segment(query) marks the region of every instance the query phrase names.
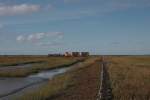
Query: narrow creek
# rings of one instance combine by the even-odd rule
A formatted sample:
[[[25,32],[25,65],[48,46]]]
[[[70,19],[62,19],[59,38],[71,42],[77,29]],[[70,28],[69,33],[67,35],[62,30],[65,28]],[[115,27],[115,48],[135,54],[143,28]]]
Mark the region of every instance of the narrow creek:
[[[9,98],[13,95],[16,95],[20,93],[18,92],[20,92],[27,88],[31,87],[38,86],[38,84],[41,84],[56,76],[60,74],[62,74],[66,72],[70,69],[77,66],[80,66],[82,62],[79,62],[75,64],[68,67],[60,68],[51,70],[43,71],[40,72],[35,74],[29,75],[28,77],[20,78],[0,78],[0,100],[11,100],[7,98]]]

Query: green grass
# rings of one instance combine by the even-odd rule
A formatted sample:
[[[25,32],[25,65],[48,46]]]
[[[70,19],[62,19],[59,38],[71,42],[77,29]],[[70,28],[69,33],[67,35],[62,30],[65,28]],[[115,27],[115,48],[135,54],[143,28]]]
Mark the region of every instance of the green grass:
[[[149,100],[150,98],[150,56],[122,56],[118,57],[112,56],[114,57],[109,57],[108,59],[110,63],[109,66],[109,71],[112,84],[113,92],[114,96],[114,100]]]
[[[5,65],[7,61],[8,64],[12,64],[13,62],[13,65],[15,61],[15,63],[22,63],[23,61],[25,62],[30,61],[28,62],[33,61],[42,61],[45,63],[39,63],[31,65],[31,67],[25,68],[27,67],[21,68],[17,68],[13,70],[4,70],[6,71],[0,70],[0,77],[22,77],[27,76],[31,74],[36,73],[40,71],[51,69],[59,68],[61,67],[65,67],[77,62],[83,60],[83,58],[77,57],[48,57],[44,56],[38,57],[34,56],[28,57],[22,57],[18,56],[20,57],[7,57],[9,58],[5,57],[7,58],[3,57],[5,58],[0,57],[1,61],[0,59],[1,62],[3,59],[3,63],[0,62],[0,64],[4,64],[5,61]],[[9,66],[12,67],[14,66]],[[17,61],[18,59],[18,62]]]
[[[46,83],[48,84],[41,86],[37,89],[33,91],[27,92],[23,95],[19,97],[16,97],[15,99],[17,98],[17,100],[45,100],[49,98],[50,99],[56,96],[62,91],[65,89],[66,89],[73,84],[74,84],[74,80],[73,82],[72,77],[73,77],[75,72],[79,69],[86,68],[84,67],[88,66],[96,61],[99,58],[90,58],[86,60],[87,61],[81,62],[83,63],[79,66],[75,68],[64,74],[58,76]]]

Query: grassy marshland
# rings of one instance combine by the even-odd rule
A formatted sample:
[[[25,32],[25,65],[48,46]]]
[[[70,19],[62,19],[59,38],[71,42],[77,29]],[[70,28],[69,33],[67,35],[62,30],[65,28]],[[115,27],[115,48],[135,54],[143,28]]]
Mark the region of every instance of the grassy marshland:
[[[35,63],[29,67],[20,68],[16,68],[9,70],[5,69],[7,70],[1,70],[0,68],[0,77],[22,77],[35,73],[39,72],[39,71],[51,69],[62,67],[68,66],[83,59],[84,58],[81,58],[77,57],[79,58],[72,57],[66,58],[68,57],[54,57],[38,56],[13,56],[11,57],[0,57],[0,65],[9,65],[13,64],[11,65],[17,64],[34,62],[38,62],[37,64]],[[40,60],[43,63],[39,63]],[[8,66],[11,67],[15,67],[13,66]]]
[[[14,66],[20,64],[25,64],[27,63],[38,62],[44,61],[48,58],[46,56],[0,56],[0,67],[10,66]]]
[[[94,63],[98,58],[89,58],[91,59],[86,59],[88,60],[84,61],[82,65],[77,67],[62,75],[60,75],[51,80],[50,79],[48,83],[47,81],[47,84],[40,87],[38,88],[40,89],[36,89],[36,90],[25,93],[23,96],[17,98],[17,100],[51,100],[51,99],[59,94],[70,86],[72,86],[74,83],[73,77],[77,76],[76,75],[76,72],[79,71],[81,70],[79,69],[85,69],[86,67],[87,66],[88,66]]]
[[[150,100],[150,56],[112,56],[114,57],[109,57],[107,60],[110,62],[109,67],[110,79],[111,77],[113,92],[114,96],[114,100]]]

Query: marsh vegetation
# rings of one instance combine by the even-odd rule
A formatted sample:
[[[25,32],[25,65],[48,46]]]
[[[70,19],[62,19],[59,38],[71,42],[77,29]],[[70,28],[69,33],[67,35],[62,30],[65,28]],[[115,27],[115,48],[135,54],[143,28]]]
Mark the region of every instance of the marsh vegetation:
[[[107,60],[108,60],[110,64],[109,65],[109,72],[112,85],[113,88],[114,100],[150,100],[150,56],[109,56]]]
[[[36,73],[40,71],[52,69],[63,67],[65,67],[73,64],[79,62],[77,61],[81,61],[85,59],[84,58],[76,57],[55,57],[39,56],[14,56],[10,57],[0,57],[0,66],[1,64],[0,71],[0,77],[24,77],[34,73]],[[23,66],[27,64],[30,64],[29,67],[21,67],[22,65]],[[18,66],[20,66],[20,67],[20,68],[16,67],[18,68],[15,67]],[[15,66],[13,65],[17,65]]]

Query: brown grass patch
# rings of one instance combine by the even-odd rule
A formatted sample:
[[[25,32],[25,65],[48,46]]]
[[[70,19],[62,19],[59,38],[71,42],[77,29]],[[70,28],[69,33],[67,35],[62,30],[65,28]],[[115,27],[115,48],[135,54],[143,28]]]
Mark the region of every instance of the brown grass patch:
[[[109,70],[110,76],[112,83],[114,98],[114,100],[149,100],[150,98],[150,57],[148,56],[124,56],[116,57],[118,56],[114,56],[112,57],[108,57],[108,59],[106,59],[110,62],[109,66]]]

